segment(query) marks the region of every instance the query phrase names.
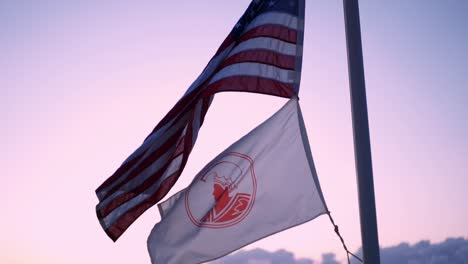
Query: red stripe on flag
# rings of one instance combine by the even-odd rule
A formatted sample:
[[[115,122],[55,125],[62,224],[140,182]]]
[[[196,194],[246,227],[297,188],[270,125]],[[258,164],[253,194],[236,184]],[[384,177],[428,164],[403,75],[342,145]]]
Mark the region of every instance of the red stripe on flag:
[[[156,173],[158,174],[150,177],[155,180],[150,180],[146,181],[136,189],[129,192],[131,195],[124,194],[116,198],[107,206],[98,210],[97,214],[100,219],[106,216],[121,205],[127,202],[143,192],[148,188],[161,177],[163,172],[165,172],[170,164],[175,158],[179,157],[176,152],[173,159],[166,164],[169,164]],[[179,144],[177,150],[181,149],[181,145],[183,146],[184,152],[181,164],[177,171],[177,172],[181,172],[185,166],[189,155],[193,147],[192,136],[192,126],[194,115],[193,117],[194,112],[192,112],[192,119],[183,140]],[[160,192],[161,189],[168,188],[168,190],[172,187],[173,183],[171,186],[161,186],[168,181],[165,179],[158,188],[156,192]],[[204,108],[200,114],[200,124],[202,124],[207,111]],[[161,197],[157,196],[154,201],[153,205],[159,201],[167,192],[166,190]],[[138,218],[144,211],[139,214],[129,223],[130,219],[124,220],[130,224]],[[181,174],[174,173],[170,177],[177,175],[178,178]],[[124,213],[119,219],[123,218],[128,213]],[[120,230],[122,228],[118,228],[111,233],[115,233],[116,230]],[[136,206],[138,207],[144,203],[147,202],[141,202],[143,203]],[[114,239],[112,235],[108,234],[112,238]],[[125,231],[126,227],[123,231],[121,232]]]
[[[174,156],[178,156],[184,151],[185,147],[185,138],[184,138],[183,138],[178,145],[177,148],[174,153]],[[185,135],[183,136],[185,137]]]
[[[287,42],[295,44],[297,43],[297,30],[292,29],[279,25],[263,25],[254,28],[247,32],[242,35],[238,42],[240,43],[249,39],[260,37],[268,37],[278,39]]]
[[[279,68],[291,70],[295,70],[295,56],[281,54],[279,53],[267,50],[248,50],[246,51],[240,52],[228,58],[220,65],[220,69],[233,64],[245,62],[263,63],[264,64],[272,65]]]
[[[268,25],[262,25],[254,28],[243,34],[240,39],[236,41],[231,34],[226,38],[221,45],[213,58],[219,55],[228,47],[235,42],[239,43],[246,40],[257,37],[269,37],[296,44],[297,42],[297,30],[285,27],[281,25],[270,24]]]
[[[127,171],[120,170],[118,177],[122,177],[124,173],[129,173],[125,180],[116,185],[106,193],[106,194],[101,200],[105,199],[120,188],[138,175],[147,168],[164,154],[170,151],[173,149],[183,130],[183,126],[175,133],[156,150],[146,157],[139,160],[139,164],[136,164],[136,167],[129,167]],[[108,183],[105,187],[110,187]]]
[[[174,125],[181,118],[185,115],[185,113],[189,111],[194,107],[193,102],[194,104],[194,100],[198,98],[198,93],[199,91],[197,86],[197,89],[195,89],[188,94],[183,96],[174,106],[163,118],[146,138],[145,140],[146,140],[159,130],[159,129],[165,125],[170,121],[174,119]]]
[[[128,191],[116,197],[110,202],[105,206],[97,210],[100,212],[98,214],[105,218],[108,215],[114,210],[119,207],[123,204],[134,198],[142,193],[147,189],[157,182],[165,172],[173,160],[179,156],[173,155],[160,169],[156,171],[146,179],[139,185]]]
[[[213,58],[219,55],[220,54],[228,47],[233,43],[235,42],[235,39],[229,34],[218,49]]]
[[[102,196],[101,192],[106,188],[107,188],[131,169],[139,162],[140,162],[143,157],[151,147],[151,143],[146,149],[136,156],[130,160],[122,164],[112,176],[111,176],[96,189],[96,193],[98,194],[98,199],[102,200],[109,195]],[[183,125],[181,128],[174,133],[175,134],[165,141],[169,141],[174,145],[174,137],[179,137],[184,127]],[[181,114],[176,116],[173,122],[173,125],[177,124],[178,122],[185,115]],[[145,141],[152,135],[158,131],[156,127],[147,137]],[[168,148],[167,143],[160,147],[163,151]],[[165,132],[166,134],[172,127],[168,127]],[[109,194],[109,191],[105,192]],[[162,122],[157,125],[159,126]]]
[[[265,25],[254,28],[243,35],[236,45],[242,42],[252,38],[259,37],[269,37],[279,39],[288,42],[293,43],[297,43],[297,31],[283,26],[277,25]],[[166,115],[158,124],[154,129],[147,137],[149,137],[168,122],[182,112],[191,108],[194,107],[194,104],[198,97],[201,86],[202,87],[208,82],[210,78],[209,77],[206,81],[195,88],[188,94],[181,98],[176,104]],[[214,57],[212,59],[217,56],[226,48],[230,45],[236,41],[230,34],[225,40]],[[216,69],[213,74],[214,74],[221,69],[222,65]]]
[[[152,175],[145,179],[144,182],[131,190],[123,194],[116,197],[108,204],[104,207],[99,210],[99,214],[104,217],[110,214],[114,210],[120,206],[125,203],[144,192],[144,191],[152,186],[159,178],[163,176],[172,161],[179,156],[178,153],[173,153],[172,158],[167,161],[164,166]],[[193,146],[192,137],[193,134],[192,129],[193,120],[195,111],[193,110],[191,113],[191,118],[188,125],[186,133],[183,138],[176,147],[176,150],[180,149],[180,145],[183,144],[184,154],[183,159],[186,159],[186,155],[187,157],[191,151]],[[143,169],[140,168],[134,172],[140,174]],[[145,160],[150,164],[155,160]],[[135,177],[136,174],[131,176]]]
[[[207,112],[210,105],[212,98],[213,100],[214,95],[210,96],[212,97],[203,98],[202,112],[200,122],[200,128],[204,122],[205,116]]]
[[[119,178],[127,171],[135,165],[141,158],[145,153],[147,151],[143,151],[143,152],[126,162],[121,165],[114,174],[107,179],[96,189],[96,194],[97,192],[99,198],[102,195],[100,194],[103,190],[104,189],[110,186],[115,181]],[[101,197],[100,200],[102,199]]]
[[[218,92],[233,91],[239,91],[273,95],[281,97],[290,98],[294,96],[294,84],[289,84],[269,79],[252,76],[234,76],[222,79],[209,85],[203,92],[203,96],[209,96],[213,94]]]
[[[147,138],[151,136],[154,133],[161,127],[172,119],[178,117],[179,114],[184,111],[187,111],[194,108],[200,95],[199,91],[206,88],[202,87],[211,79],[209,78],[198,87],[180,99],[176,104],[166,115],[159,123],[156,127]],[[282,57],[278,57],[278,66],[284,65],[291,66],[289,61],[290,60]],[[222,69],[225,65],[221,64],[214,72],[212,76],[217,72]],[[246,92],[255,92],[255,89],[245,91]],[[262,93],[270,95],[279,95],[277,94],[270,94],[263,92],[257,92]],[[234,91],[238,91],[245,92],[241,89],[235,89]],[[272,58],[264,58],[267,60],[272,60]],[[263,55],[258,55],[260,60]],[[286,97],[288,96],[280,95],[282,97]],[[202,93],[206,95],[205,91]],[[293,93],[290,97],[291,97],[295,94]],[[238,56],[244,56],[243,54]],[[287,56],[286,54],[282,56]],[[234,57],[235,55],[231,56]]]
[[[150,195],[150,197],[123,214],[107,229],[104,227],[106,232],[110,238],[115,242],[127,228],[142,214],[148,209],[161,200],[169,191],[175,183],[180,176],[186,164],[191,150],[193,146],[188,146],[191,142],[185,142],[185,152],[180,166],[178,170],[164,180],[161,184],[157,191]],[[101,218],[98,212],[98,218],[101,219]],[[186,135],[186,140],[189,140]]]
[[[177,180],[180,174],[180,170],[170,176],[162,182],[159,189],[148,198],[148,199],[134,207],[125,213],[116,221],[108,228],[104,227],[106,234],[115,242],[122,234],[138,217],[164,197],[170,190]],[[98,218],[101,219],[100,215],[98,213]]]

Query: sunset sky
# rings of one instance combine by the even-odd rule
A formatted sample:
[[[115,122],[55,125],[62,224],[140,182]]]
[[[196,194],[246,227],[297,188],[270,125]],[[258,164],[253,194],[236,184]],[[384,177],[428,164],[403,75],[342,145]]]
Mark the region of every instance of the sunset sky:
[[[110,240],[99,225],[94,208],[98,201],[94,191],[140,144],[157,123],[171,108],[200,73],[249,4],[248,0],[109,1],[7,0],[0,2],[1,144],[5,150],[0,153],[4,187],[0,194],[0,263],[70,264],[81,263],[149,263],[146,240],[153,225],[161,219],[155,206],[140,217],[115,244]],[[360,0],[360,8],[380,245],[386,246],[426,239],[437,242],[449,237],[468,237],[468,0]],[[350,249],[355,252],[360,246],[360,235],[342,0],[307,0],[303,67],[300,101],[319,178],[326,201]],[[215,97],[183,174],[170,194],[187,186],[198,171],[220,152],[271,115],[285,103],[285,99],[262,95],[223,92]],[[247,246],[248,250],[259,246],[269,251],[284,248],[300,257],[319,258],[323,252],[335,252],[341,260],[345,255],[328,219],[322,216],[315,220]]]

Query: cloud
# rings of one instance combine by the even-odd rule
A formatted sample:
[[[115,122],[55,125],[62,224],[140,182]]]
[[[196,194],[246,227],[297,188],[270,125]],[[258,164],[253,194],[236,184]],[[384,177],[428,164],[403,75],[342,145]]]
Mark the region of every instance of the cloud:
[[[421,241],[413,245],[409,245],[408,243],[402,243],[396,246],[381,249],[381,264],[397,264],[401,263],[416,264],[464,264],[468,263],[468,240],[461,238],[450,238],[440,243],[432,244],[428,241]],[[362,255],[362,252],[360,249],[357,253],[358,257]],[[354,264],[360,263],[356,261],[351,262]]]
[[[324,253],[326,254],[322,254],[322,262],[320,263],[325,264],[340,264],[335,258],[335,254],[333,253]]]
[[[433,244],[429,241],[424,240],[412,245],[406,243],[402,243],[398,245],[381,249],[381,264],[468,264],[468,239],[460,238],[450,238],[442,242]],[[322,254],[322,261],[316,261],[309,259],[296,259],[292,253],[285,250],[281,250],[274,252],[269,252],[262,249],[255,249],[247,251],[240,251],[213,262],[211,264],[341,264],[336,259],[335,254],[331,253]],[[355,255],[362,256],[362,252],[360,249]],[[358,264],[358,261],[352,260],[351,264]]]
[[[296,259],[292,253],[285,250],[281,250],[274,252],[269,252],[262,249],[256,249],[252,250],[246,251],[241,251],[228,256],[216,261],[212,262],[214,264],[315,264],[315,262],[311,260],[307,259]]]

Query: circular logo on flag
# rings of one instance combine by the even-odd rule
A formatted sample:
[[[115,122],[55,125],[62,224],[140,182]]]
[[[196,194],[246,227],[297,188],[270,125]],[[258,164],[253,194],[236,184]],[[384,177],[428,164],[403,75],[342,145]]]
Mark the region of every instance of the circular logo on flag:
[[[187,213],[191,221],[196,225],[201,227],[216,228],[222,228],[232,226],[242,221],[251,211],[255,200],[256,188],[256,180],[254,170],[253,160],[247,155],[235,152],[231,152],[225,154],[204,169],[197,177],[189,188],[185,197],[185,205]]]

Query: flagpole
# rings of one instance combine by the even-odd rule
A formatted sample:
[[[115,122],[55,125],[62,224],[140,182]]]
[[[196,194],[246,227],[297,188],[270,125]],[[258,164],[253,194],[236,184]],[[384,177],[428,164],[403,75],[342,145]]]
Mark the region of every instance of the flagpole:
[[[368,118],[362,50],[360,25],[358,0],[343,0],[347,46],[348,66],[352,113],[355,157],[359,202],[363,259],[365,264],[380,264],[380,259],[375,201],[373,177]]]

